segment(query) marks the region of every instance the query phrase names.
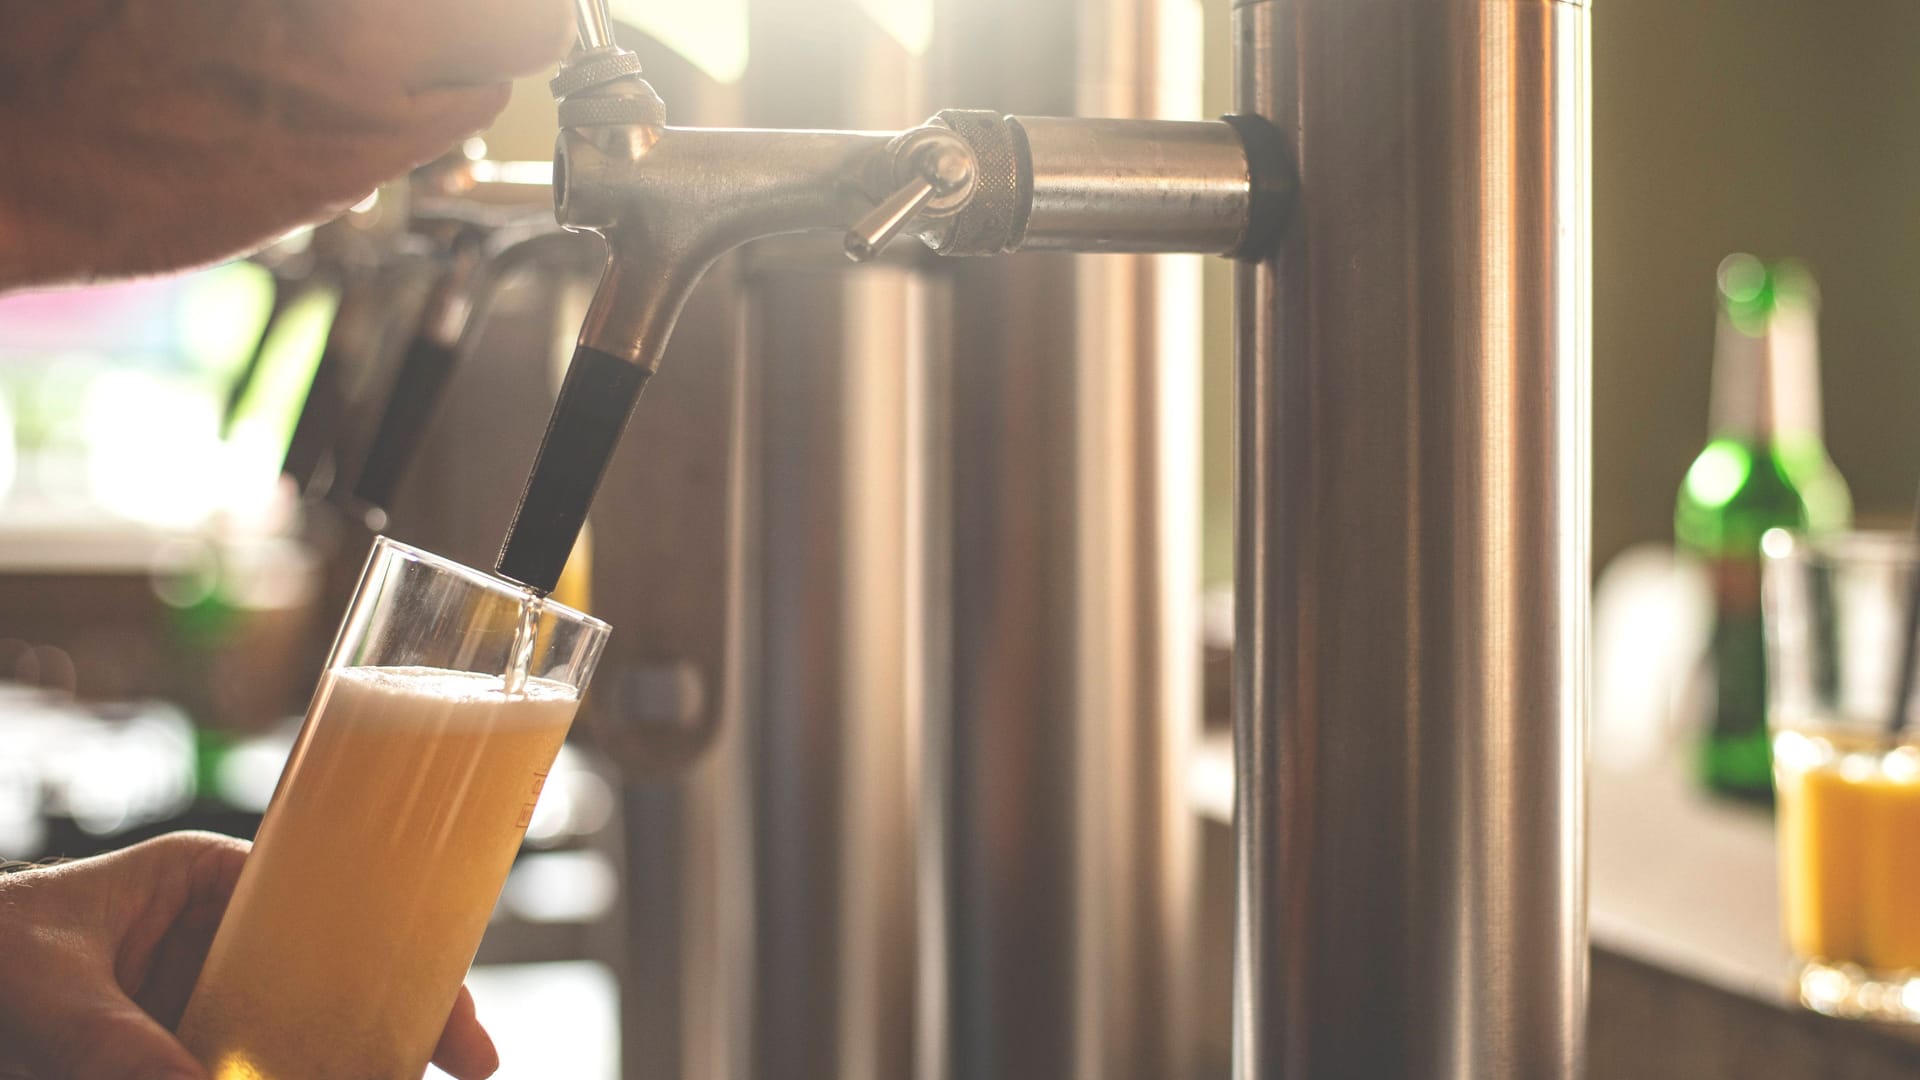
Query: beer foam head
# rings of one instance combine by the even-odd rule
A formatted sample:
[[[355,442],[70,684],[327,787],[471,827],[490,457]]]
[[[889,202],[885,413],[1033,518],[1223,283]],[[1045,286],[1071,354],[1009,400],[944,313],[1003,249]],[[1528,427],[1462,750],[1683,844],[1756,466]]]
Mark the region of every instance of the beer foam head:
[[[329,674],[338,683],[350,684],[362,693],[397,699],[427,699],[437,704],[499,704],[524,701],[572,705],[578,698],[577,690],[565,682],[530,676],[510,697],[505,694],[505,676],[427,667],[346,667],[333,669]]]

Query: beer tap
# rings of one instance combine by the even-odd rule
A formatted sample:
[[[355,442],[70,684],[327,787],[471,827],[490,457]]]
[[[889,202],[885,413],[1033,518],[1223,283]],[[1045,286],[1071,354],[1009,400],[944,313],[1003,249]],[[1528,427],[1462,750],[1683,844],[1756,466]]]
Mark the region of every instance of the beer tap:
[[[338,303],[286,448],[280,472],[308,499],[324,498],[340,487],[340,447],[368,370],[373,367],[392,326],[406,314],[407,300],[417,300],[418,260],[397,259],[410,218],[407,185],[398,182],[382,189],[364,205],[312,230],[316,269],[338,292]],[[236,399],[247,391],[238,386],[232,394]]]
[[[486,235],[482,228],[469,222],[446,222],[442,262],[391,383],[351,497],[366,513],[383,515],[453,368],[462,342],[476,322],[473,315]]]
[[[1213,122],[1058,119],[950,109],[906,133],[675,129],[635,59],[612,43],[600,4],[579,0],[581,48],[552,84],[560,103],[554,182],[560,224],[603,236],[608,261],[498,568],[535,589],[551,589],[620,433],[695,281],[723,251],[777,232],[853,230],[852,256],[912,234],[943,256],[1031,251],[1203,252],[1244,260],[1235,271],[1235,942],[1232,1074],[1500,1080],[1581,1075],[1587,976],[1583,808],[1591,313],[1589,0],[1234,0],[1237,115]],[[1297,190],[1303,227],[1284,229]]]
[[[350,498],[357,510],[383,517],[417,450],[454,369],[475,346],[500,286],[531,268],[572,273],[581,264],[579,240],[555,229],[543,210],[539,220],[528,220],[520,209],[537,185],[488,179],[477,174],[505,172],[500,163],[464,157],[451,167],[415,173],[415,188],[433,193],[415,196],[415,231],[430,236],[441,265],[387,392]],[[494,204],[482,207],[464,201],[479,188],[493,189]],[[544,205],[547,185],[539,184],[536,195]]]
[[[477,144],[421,167],[365,205],[313,229],[298,262],[277,251],[271,255],[281,290],[337,289],[339,301],[283,459],[282,472],[302,497],[301,536],[320,568],[317,615],[308,647],[314,663],[324,656],[375,533],[385,528],[392,497],[419,445],[451,373],[477,343],[501,286],[531,270],[588,274],[581,240],[555,228],[547,211],[550,165],[492,161]],[[257,359],[229,394],[237,403],[264,374]]]
[[[376,529],[459,355],[477,339],[497,288],[529,267],[570,270],[579,263],[580,243],[554,227],[547,212],[550,164],[488,160],[478,139],[469,145],[419,169],[381,195],[383,228],[371,232],[351,214],[313,229],[298,288],[341,288],[341,305],[301,410],[283,469],[304,494],[337,502],[356,517],[373,514]],[[383,385],[379,370],[399,320],[408,320],[396,370]],[[229,412],[245,394],[260,365],[251,360],[230,394]],[[351,419],[367,415],[379,417],[370,436]],[[349,442],[364,446],[355,478]],[[358,366],[369,372],[358,380],[346,369]],[[281,297],[291,291],[275,271]]]
[[[1288,211],[1294,176],[1279,134],[1258,116],[1182,121],[1015,117],[982,110],[946,110],[905,133],[674,128],[634,54],[614,44],[599,0],[578,0],[580,47],[551,82],[561,120],[553,173],[556,217],[568,229],[600,234],[608,259],[554,412],[497,564],[500,573],[543,593],[552,589],[580,531],[601,476],[644,385],[656,370],[679,312],[704,271],[725,252],[763,237],[815,230],[842,230],[849,258],[867,260],[897,236],[914,235],[940,255],[991,255],[1019,251],[1194,252],[1255,259],[1270,248]]]

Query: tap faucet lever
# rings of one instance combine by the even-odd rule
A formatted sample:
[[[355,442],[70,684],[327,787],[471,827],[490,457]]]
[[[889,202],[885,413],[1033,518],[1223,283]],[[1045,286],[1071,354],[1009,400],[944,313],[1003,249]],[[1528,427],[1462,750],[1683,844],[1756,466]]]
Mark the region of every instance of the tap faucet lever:
[[[919,176],[897,191],[851,227],[845,237],[845,252],[854,262],[865,262],[875,257],[883,247],[900,233],[917,213],[936,195],[937,189],[933,181],[924,176]]]
[[[903,185],[852,226],[846,234],[845,251],[850,260],[867,262],[917,218],[931,211],[951,212],[964,202],[973,183],[974,164],[971,152],[958,138],[943,130],[917,129],[900,146],[895,160],[903,162],[910,172]]]

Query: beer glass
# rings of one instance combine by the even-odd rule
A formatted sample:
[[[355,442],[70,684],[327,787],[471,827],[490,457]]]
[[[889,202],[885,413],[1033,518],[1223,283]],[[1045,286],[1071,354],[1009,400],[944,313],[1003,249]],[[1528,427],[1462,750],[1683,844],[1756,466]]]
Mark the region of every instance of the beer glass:
[[[608,636],[608,625],[490,575],[382,537],[376,541],[298,737],[179,1027],[180,1038],[217,1080],[419,1080],[427,1066],[520,844],[536,800]]]
[[[1799,992],[1805,1006],[1834,1015],[1920,1022],[1920,726],[1913,695],[1896,710],[1907,610],[1920,566],[1920,550],[1907,535],[1862,533],[1809,537],[1774,530],[1763,538],[1769,690],[1783,905],[1788,943],[1800,963]]]

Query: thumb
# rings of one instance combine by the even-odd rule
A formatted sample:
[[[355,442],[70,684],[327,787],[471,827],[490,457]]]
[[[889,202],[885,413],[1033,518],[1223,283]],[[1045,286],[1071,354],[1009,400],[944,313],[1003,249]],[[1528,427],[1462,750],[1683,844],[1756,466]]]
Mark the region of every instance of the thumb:
[[[68,1080],[208,1080],[205,1072],[175,1037],[126,996],[109,980],[90,986],[64,986],[54,995],[61,999],[43,1014],[52,1024],[22,1023],[28,1059],[42,1061],[47,1075]]]

